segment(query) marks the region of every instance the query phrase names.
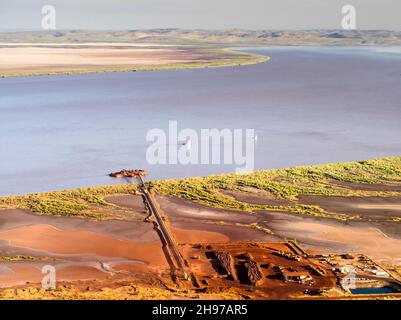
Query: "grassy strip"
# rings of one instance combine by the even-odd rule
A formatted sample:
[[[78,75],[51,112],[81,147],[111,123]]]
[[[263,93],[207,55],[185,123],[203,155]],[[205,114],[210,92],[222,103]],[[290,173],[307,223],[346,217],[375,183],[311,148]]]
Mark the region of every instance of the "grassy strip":
[[[37,257],[21,255],[18,255],[14,257],[9,257],[1,256],[0,259],[1,262],[7,262],[24,261],[37,261],[48,260],[48,258],[46,257]]]
[[[354,162],[324,165],[295,167],[287,169],[257,171],[253,173],[240,175],[234,174],[215,175],[202,178],[195,178],[155,181],[149,182],[148,187],[155,193],[178,197],[211,207],[252,213],[263,210],[304,214],[318,217],[333,218],[341,220],[358,219],[358,217],[328,212],[318,206],[301,204],[298,200],[300,195],[343,196],[341,197],[366,197],[373,196],[380,197],[401,196],[401,192],[391,191],[369,191],[341,186],[337,182],[346,182],[364,184],[374,184],[390,186],[401,186],[401,157],[394,157]],[[137,186],[124,184],[111,186],[87,188],[72,190],[0,198],[0,208],[18,208],[27,209],[40,214],[70,216],[81,216],[95,218],[117,218],[119,212],[124,213],[123,209],[108,203],[103,199],[108,196],[134,194]],[[222,190],[249,192],[250,187],[257,190],[262,190],[277,199],[284,199],[292,202],[288,205],[254,204],[240,201],[231,196],[221,193]]]
[[[336,181],[366,184],[401,185],[401,156],[391,158],[375,159],[363,161],[335,164],[297,167],[287,169],[271,170],[265,170],[243,175],[230,174],[209,176],[204,178],[196,178],[156,181],[150,182],[148,187],[157,193],[175,196],[202,204],[218,208],[251,212],[258,210],[264,210],[285,211],[322,217],[329,217],[344,220],[355,218],[346,215],[328,213],[318,206],[304,205],[295,202],[292,206],[284,206],[260,205],[242,202],[230,196],[221,193],[219,190],[244,191],[249,187],[268,192],[276,198],[296,201],[300,195],[342,196],[346,197],[355,196],[359,197],[376,196],[386,197],[391,196],[401,196],[401,192],[391,191],[369,191],[346,188],[335,183]]]
[[[130,184],[121,184],[123,185],[102,186],[98,187],[84,188],[73,190],[58,191],[18,196],[0,197],[0,208],[13,208],[28,209],[39,214],[65,216],[78,216],[94,218],[108,218],[117,216],[109,213],[110,209],[116,207],[103,200],[107,196],[133,194],[137,191],[136,185]]]
[[[211,53],[224,56],[230,55],[233,57],[227,58],[229,57],[206,62],[174,64],[169,64],[156,66],[152,65],[146,66],[134,66],[127,68],[100,69],[98,70],[76,70],[66,71],[44,72],[23,73],[5,74],[0,74],[0,78],[26,77],[39,76],[64,75],[81,74],[89,74],[125,72],[153,71],[172,70],[198,69],[207,68],[242,66],[256,64],[268,61],[270,58],[266,56],[254,53],[247,53],[234,51],[229,48],[219,48],[221,49],[207,50]]]
[[[191,291],[183,292],[176,290],[172,291],[162,288],[141,286],[134,284],[121,286],[117,288],[104,288],[97,290],[90,290],[84,291],[77,287],[70,285],[58,285],[57,290],[48,290],[33,287],[17,289],[6,289],[0,290],[0,300],[162,300],[169,299],[173,297],[179,297],[195,299],[199,298],[199,294]],[[202,297],[206,299],[209,295],[212,299],[218,296],[227,299],[240,299],[244,296],[229,288],[217,294],[202,293]]]

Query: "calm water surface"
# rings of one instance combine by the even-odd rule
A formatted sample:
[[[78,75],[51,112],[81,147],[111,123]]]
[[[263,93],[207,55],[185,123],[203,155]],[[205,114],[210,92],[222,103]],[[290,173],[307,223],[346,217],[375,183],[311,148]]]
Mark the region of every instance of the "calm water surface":
[[[376,288],[375,287],[371,288],[364,288],[350,289],[351,293],[356,294],[381,294],[396,293],[396,291],[391,289],[390,287],[380,287]]]
[[[270,62],[252,66],[214,69],[59,76],[0,79],[0,195],[17,194],[114,183],[106,174],[123,168],[144,168],[150,170],[152,179],[196,176],[233,171],[236,165],[178,165],[152,166],[146,163],[145,152],[149,144],[145,139],[148,130],[154,128],[168,129],[168,120],[177,120],[180,129],[187,128],[232,128],[254,128],[258,137],[255,154],[255,168],[259,169],[363,159],[401,154],[401,56],[399,50],[377,49],[277,47],[251,50],[271,56]]]

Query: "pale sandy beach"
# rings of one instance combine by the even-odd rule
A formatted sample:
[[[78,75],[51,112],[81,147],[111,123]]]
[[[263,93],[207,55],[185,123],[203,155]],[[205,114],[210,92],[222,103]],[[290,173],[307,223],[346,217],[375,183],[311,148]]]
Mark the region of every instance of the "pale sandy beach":
[[[41,74],[68,73],[86,73],[105,71],[115,71],[144,70],[161,67],[174,66],[182,68],[186,65],[197,64],[215,63],[223,65],[235,61],[241,63],[239,59],[247,59],[251,62],[254,57],[221,50],[218,46],[213,48],[176,45],[168,45],[125,43],[109,43],[105,42],[91,43],[18,43],[0,42],[0,76],[17,76]]]

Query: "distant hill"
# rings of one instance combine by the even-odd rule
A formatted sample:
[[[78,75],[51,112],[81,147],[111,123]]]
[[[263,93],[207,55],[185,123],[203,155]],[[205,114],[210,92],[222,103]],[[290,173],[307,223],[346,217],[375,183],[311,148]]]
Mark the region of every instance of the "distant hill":
[[[194,45],[198,44],[249,45],[401,45],[401,31],[371,30],[354,30],[350,31],[342,30],[314,30],[294,31],[264,30],[255,31],[251,30],[234,29],[228,30],[199,30],[177,29],[169,29],[136,30],[120,31],[108,31],[60,30],[51,32],[47,31],[23,32],[8,32],[0,33],[0,42],[113,42],[127,42],[173,44],[187,44]]]

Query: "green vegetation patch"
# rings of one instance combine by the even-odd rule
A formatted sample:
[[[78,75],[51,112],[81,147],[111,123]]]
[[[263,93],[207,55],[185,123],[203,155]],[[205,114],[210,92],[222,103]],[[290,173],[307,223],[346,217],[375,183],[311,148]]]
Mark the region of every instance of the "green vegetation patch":
[[[135,284],[124,285],[116,288],[111,288],[107,287],[98,289],[87,287],[86,289],[67,284],[57,285],[57,290],[46,290],[42,288],[33,287],[23,288],[0,289],[0,300],[162,300],[180,297],[190,299],[199,299],[200,295],[193,291],[186,291],[172,290],[169,288],[142,286]],[[229,300],[237,299],[235,300],[243,299],[244,295],[237,293],[232,287],[216,294],[201,293],[203,298],[216,298],[216,296]]]
[[[7,262],[22,261],[37,261],[48,260],[48,258],[46,257],[37,257],[22,255],[18,255],[13,257],[0,256],[0,262],[3,261]]]
[[[373,185],[391,187],[401,187],[401,157],[386,158],[335,164],[296,167],[287,169],[257,171],[249,174],[232,174],[214,175],[202,178],[193,178],[157,181],[148,182],[147,185],[151,191],[159,194],[174,196],[211,207],[252,213],[263,210],[281,212],[288,212],[342,220],[359,219],[359,217],[327,211],[316,205],[303,204],[299,196],[313,195],[321,196],[362,197],[388,197],[401,196],[401,191],[363,190],[362,186]],[[80,216],[94,218],[118,218],[120,212],[122,218],[128,211],[105,201],[106,197],[110,196],[134,194],[137,190],[137,186],[133,184],[118,185],[98,187],[43,193],[21,196],[0,197],[0,208],[15,208],[28,209],[39,214],[69,216]],[[251,190],[266,192],[266,204],[262,204],[240,201],[233,196],[225,194],[221,191],[229,191],[247,193]],[[272,201],[269,205],[269,199],[280,199],[288,202],[283,205],[278,205]],[[393,218],[394,222],[399,218]]]
[[[133,184],[122,184],[120,185],[104,186],[52,192],[34,194],[19,196],[0,197],[0,208],[13,208],[28,209],[36,213],[47,215],[70,216],[78,216],[94,218],[108,218],[112,217],[116,218],[115,214],[111,215],[110,210],[116,207],[103,199],[108,196],[134,194],[137,190],[137,186]]]
[[[217,208],[244,211],[251,213],[258,210],[284,211],[322,217],[329,217],[344,220],[359,218],[355,216],[348,216],[343,214],[329,213],[318,206],[300,204],[298,200],[301,195],[337,196],[348,197],[354,196],[359,197],[375,196],[380,197],[401,196],[401,192],[395,191],[371,191],[361,190],[356,186],[348,187],[346,183],[363,184],[373,184],[390,186],[401,186],[401,157],[386,158],[335,164],[296,167],[287,169],[257,171],[249,174],[229,174],[209,176],[204,178],[196,178],[156,181],[148,183],[149,188],[157,193],[174,196]],[[280,206],[274,205],[259,205],[240,201],[231,196],[223,194],[221,190],[248,192],[249,187],[269,192],[274,198],[292,201],[293,205]],[[339,182],[345,183],[343,186]]]

